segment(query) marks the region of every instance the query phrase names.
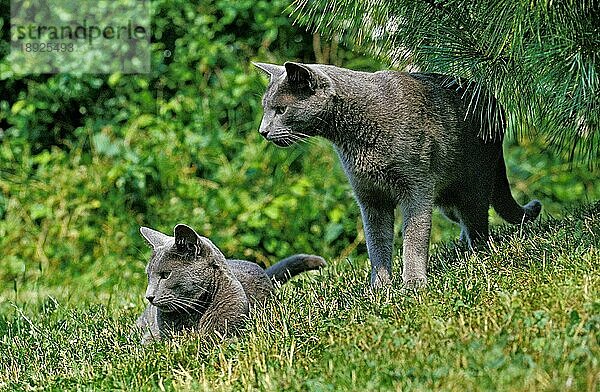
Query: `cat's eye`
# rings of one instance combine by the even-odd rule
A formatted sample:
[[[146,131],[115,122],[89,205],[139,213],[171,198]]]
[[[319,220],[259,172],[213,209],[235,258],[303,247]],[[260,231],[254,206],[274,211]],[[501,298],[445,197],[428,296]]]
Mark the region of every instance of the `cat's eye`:
[[[286,111],[286,107],[284,106],[278,106],[274,108],[276,114],[280,115],[284,113]]]
[[[164,272],[160,272],[159,275],[160,279],[168,279],[171,274],[171,271],[162,271]]]

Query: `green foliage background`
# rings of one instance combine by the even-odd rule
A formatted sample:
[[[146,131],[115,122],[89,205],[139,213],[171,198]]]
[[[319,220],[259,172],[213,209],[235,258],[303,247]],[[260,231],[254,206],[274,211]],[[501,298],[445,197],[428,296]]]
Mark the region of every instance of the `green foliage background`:
[[[105,302],[115,297],[140,298],[145,284],[144,266],[149,253],[137,232],[141,224],[169,233],[177,222],[185,222],[213,240],[227,256],[245,258],[267,265],[294,252],[314,252],[331,259],[348,256],[366,258],[366,249],[361,241],[359,214],[346,181],[331,147],[323,141],[282,149],[263,141],[257,132],[261,114],[260,97],[267,82],[249,63],[254,60],[278,63],[291,59],[314,62],[313,36],[292,25],[286,11],[288,1],[211,1],[153,0],[152,74],[145,75],[33,75],[22,77],[12,74],[5,59],[0,64],[0,309],[8,308],[8,300],[19,303],[44,301],[49,294],[62,302]],[[519,148],[513,140],[506,143],[507,158],[515,196],[523,202],[535,196],[543,201],[546,212],[558,217],[565,205],[599,199],[600,187],[596,174],[570,166],[551,153],[540,142],[524,140]],[[386,66],[336,47],[336,63],[353,69],[376,70]],[[433,242],[455,238],[458,231],[437,216]],[[8,13],[3,11],[1,56],[8,52]],[[8,0],[1,0],[2,10],[8,9]]]

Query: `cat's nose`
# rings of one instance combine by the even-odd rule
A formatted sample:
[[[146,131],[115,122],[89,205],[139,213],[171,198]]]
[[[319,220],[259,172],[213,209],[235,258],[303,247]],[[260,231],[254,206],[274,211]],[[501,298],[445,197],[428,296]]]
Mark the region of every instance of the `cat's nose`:
[[[259,132],[264,138],[268,138],[267,137],[269,133],[270,132],[266,129],[260,129]]]
[[[147,296],[146,297],[146,298],[149,302],[150,304],[154,304],[153,303],[155,296],[151,295]]]

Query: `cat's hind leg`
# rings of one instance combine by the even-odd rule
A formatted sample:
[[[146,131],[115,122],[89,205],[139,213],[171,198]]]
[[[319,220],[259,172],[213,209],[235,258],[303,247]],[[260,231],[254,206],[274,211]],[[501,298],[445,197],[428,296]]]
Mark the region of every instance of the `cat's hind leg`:
[[[460,225],[461,227],[460,242],[472,249],[488,240],[489,234],[489,219],[488,212],[489,208],[488,203],[474,203],[468,207],[464,207],[459,211],[460,219]]]

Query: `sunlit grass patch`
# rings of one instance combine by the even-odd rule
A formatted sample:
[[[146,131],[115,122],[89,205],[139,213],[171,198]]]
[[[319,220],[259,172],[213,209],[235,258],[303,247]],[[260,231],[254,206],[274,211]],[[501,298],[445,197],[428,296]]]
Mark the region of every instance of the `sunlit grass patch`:
[[[406,293],[397,287],[378,293],[371,292],[367,283],[368,263],[362,260],[340,260],[322,271],[294,280],[282,287],[268,305],[254,314],[243,338],[210,340],[191,336],[141,347],[140,334],[132,325],[142,308],[141,293],[123,290],[111,293],[112,303],[96,301],[82,294],[83,302],[53,297],[37,303],[13,303],[0,314],[0,386],[6,389],[114,389],[145,390],[168,389],[232,390],[459,390],[597,390],[600,379],[600,273],[600,203],[579,210],[559,221],[549,219],[524,227],[497,230],[488,248],[474,252],[461,252],[449,244],[433,247],[430,285],[416,293]],[[69,287],[70,293],[85,293],[85,287]]]

